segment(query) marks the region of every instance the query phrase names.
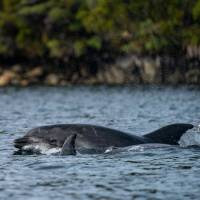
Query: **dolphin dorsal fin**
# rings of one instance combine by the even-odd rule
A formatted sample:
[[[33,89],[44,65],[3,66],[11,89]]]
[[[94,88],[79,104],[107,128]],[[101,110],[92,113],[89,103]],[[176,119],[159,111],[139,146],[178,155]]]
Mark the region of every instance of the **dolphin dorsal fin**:
[[[77,135],[75,134],[73,134],[69,136],[65,141],[62,147],[61,151],[61,155],[76,155],[75,143],[76,137]]]
[[[176,123],[178,124],[172,124],[161,128],[148,134],[144,135],[144,139],[145,138],[151,139],[151,142],[160,143],[165,144],[178,145],[178,142],[181,137],[188,129],[192,129],[194,126],[192,124],[188,124],[178,123],[180,124]]]

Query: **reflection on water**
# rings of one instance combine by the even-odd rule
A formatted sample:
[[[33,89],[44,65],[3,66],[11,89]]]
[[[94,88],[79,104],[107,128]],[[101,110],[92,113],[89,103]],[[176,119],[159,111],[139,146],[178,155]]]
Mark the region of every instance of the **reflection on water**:
[[[102,125],[140,135],[170,123],[177,122],[193,123],[197,124],[200,120],[200,92],[198,88],[186,87],[175,88],[141,87],[130,87],[79,87],[57,88],[39,88],[41,87],[18,89],[12,88],[0,89],[0,172],[0,199],[62,199],[147,199],[199,199],[200,177],[200,151],[199,147],[193,148],[183,148],[172,146],[168,147],[148,148],[141,147],[127,151],[97,155],[58,156],[52,155],[33,155],[25,156],[13,155],[14,148],[12,142],[16,138],[21,136],[29,129],[39,125],[61,123],[86,123]]]

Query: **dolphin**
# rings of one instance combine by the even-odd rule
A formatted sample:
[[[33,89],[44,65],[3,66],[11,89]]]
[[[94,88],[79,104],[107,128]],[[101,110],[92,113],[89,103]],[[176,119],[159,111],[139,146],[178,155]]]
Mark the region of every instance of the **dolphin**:
[[[96,153],[104,153],[107,149],[111,147],[118,148],[130,146],[134,145],[154,143],[173,145],[178,145],[178,142],[182,135],[188,130],[194,128],[193,124],[177,123],[175,124],[171,124],[149,133],[142,136],[138,136],[117,130],[108,128],[101,126],[92,125],[86,124],[61,124],[45,126],[38,127],[31,130],[26,133],[23,137],[19,138],[14,141],[14,145],[18,150],[18,152],[27,152],[31,153],[33,148],[34,147],[42,145],[49,149],[55,148],[60,149],[60,155],[76,155],[77,152],[85,154]]]

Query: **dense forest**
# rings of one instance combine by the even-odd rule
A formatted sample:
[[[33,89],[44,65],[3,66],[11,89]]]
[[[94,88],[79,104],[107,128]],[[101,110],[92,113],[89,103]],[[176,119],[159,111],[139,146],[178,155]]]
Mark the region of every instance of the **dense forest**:
[[[134,82],[138,83],[149,82],[161,83],[170,82],[177,82],[200,83],[200,0],[113,0],[0,0],[0,64],[1,68],[0,72],[3,77],[9,77],[7,83],[15,84],[19,83],[18,79],[23,79],[24,85],[37,82],[40,80],[48,79],[50,83],[55,84],[59,83],[64,85],[68,82],[102,83],[101,82],[115,83]],[[171,80],[166,73],[169,74],[174,74],[176,80]],[[0,85],[4,85],[2,81],[0,76]],[[32,76],[34,76],[33,80],[27,80]],[[12,68],[12,73],[7,71]],[[48,71],[48,78],[46,75]]]

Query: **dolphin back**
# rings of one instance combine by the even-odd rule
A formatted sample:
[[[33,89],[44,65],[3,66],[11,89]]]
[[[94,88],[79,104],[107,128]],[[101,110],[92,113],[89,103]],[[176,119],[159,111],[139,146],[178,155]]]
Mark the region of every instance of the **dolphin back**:
[[[176,124],[172,124],[161,128],[157,130],[143,136],[143,137],[151,140],[152,142],[166,144],[174,145],[178,145],[178,142],[183,134],[188,130],[193,128],[194,126],[191,124],[178,123]]]

